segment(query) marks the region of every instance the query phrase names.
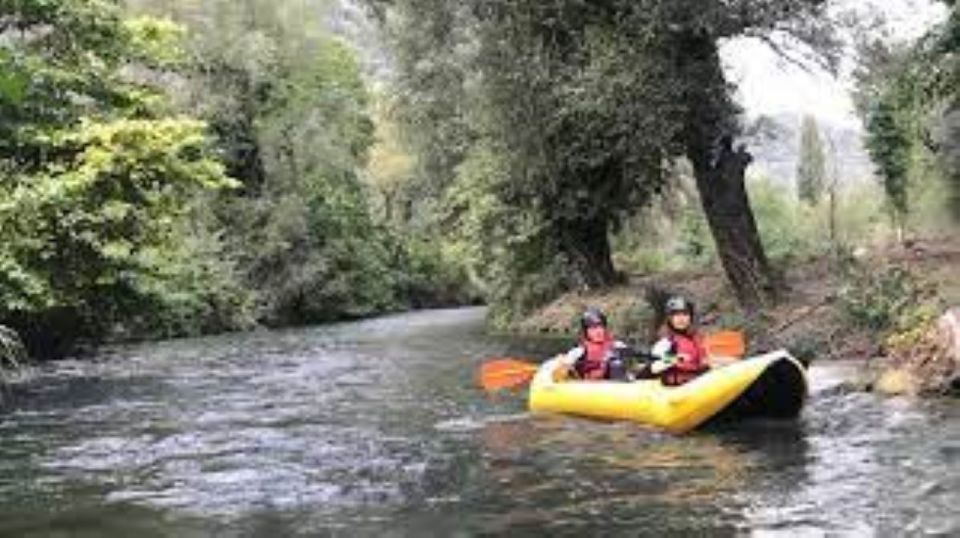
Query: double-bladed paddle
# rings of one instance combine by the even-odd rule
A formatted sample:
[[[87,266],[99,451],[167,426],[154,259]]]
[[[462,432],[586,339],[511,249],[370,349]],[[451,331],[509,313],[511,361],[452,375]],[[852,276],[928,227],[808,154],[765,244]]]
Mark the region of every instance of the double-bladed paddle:
[[[541,364],[525,359],[503,357],[486,361],[481,367],[478,375],[479,383],[483,389],[490,392],[499,390],[520,388],[530,382]],[[704,337],[704,345],[710,357],[738,358],[745,354],[745,347],[744,334],[740,331],[727,330],[710,333]],[[664,364],[663,369],[667,368],[671,364]]]

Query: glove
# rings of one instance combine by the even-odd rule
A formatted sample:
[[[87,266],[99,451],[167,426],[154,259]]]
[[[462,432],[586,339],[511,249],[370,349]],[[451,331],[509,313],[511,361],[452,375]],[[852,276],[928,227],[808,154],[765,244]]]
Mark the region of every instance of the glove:
[[[655,361],[651,364],[650,369],[651,373],[658,375],[676,364],[678,357],[675,355],[668,355],[663,358]]]
[[[584,351],[582,347],[577,347],[572,349],[566,353],[559,355],[560,363],[568,367],[573,367],[577,360],[584,355]]]
[[[669,340],[664,338],[656,342],[649,352],[653,355],[661,358],[665,358],[671,354],[673,345]]]

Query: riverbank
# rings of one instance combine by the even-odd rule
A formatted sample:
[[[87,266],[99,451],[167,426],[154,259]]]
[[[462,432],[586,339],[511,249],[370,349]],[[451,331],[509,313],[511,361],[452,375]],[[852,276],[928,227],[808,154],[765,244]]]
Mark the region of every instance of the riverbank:
[[[804,361],[856,359],[871,365],[880,377],[890,368],[916,370],[912,377],[923,380],[924,389],[909,387],[902,392],[926,392],[939,390],[960,372],[960,362],[949,365],[942,359],[932,371],[920,352],[922,336],[928,339],[938,318],[950,305],[960,305],[960,241],[950,238],[927,238],[903,246],[863,249],[842,255],[826,255],[783,265],[786,288],[782,301],[774,307],[750,315],[739,309],[719,269],[651,275],[636,275],[625,285],[593,293],[567,293],[511,326],[509,330],[524,334],[545,334],[574,337],[579,313],[588,305],[605,309],[618,336],[633,342],[650,342],[656,329],[651,302],[667,293],[683,293],[695,302],[706,329],[741,329],[747,334],[749,354],[785,347]],[[870,384],[878,388],[888,388],[881,384]]]

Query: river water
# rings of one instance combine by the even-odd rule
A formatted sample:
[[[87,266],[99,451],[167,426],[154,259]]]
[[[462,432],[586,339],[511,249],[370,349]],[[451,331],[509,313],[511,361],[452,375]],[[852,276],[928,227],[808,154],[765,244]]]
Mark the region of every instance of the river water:
[[[960,519],[960,406],[955,402],[914,402],[853,392],[844,384],[858,369],[852,364],[815,365],[811,371],[812,397],[800,420],[751,424],[676,437],[628,424],[526,414],[523,393],[487,398],[475,385],[474,374],[485,358],[507,355],[540,356],[559,350],[563,343],[511,339],[484,334],[482,309],[422,312],[307,329],[172,341],[115,349],[90,362],[66,361],[41,367],[32,383],[6,391],[0,417],[0,536],[180,537],[201,536],[291,536],[662,535],[674,533],[721,535],[959,535]]]

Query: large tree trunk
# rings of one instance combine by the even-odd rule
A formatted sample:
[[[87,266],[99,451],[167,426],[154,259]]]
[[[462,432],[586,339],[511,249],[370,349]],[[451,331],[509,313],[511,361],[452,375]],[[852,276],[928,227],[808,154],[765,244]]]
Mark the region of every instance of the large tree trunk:
[[[752,159],[743,147],[733,150],[729,138],[724,138],[716,158],[712,163],[704,159],[702,155],[690,155],[702,204],[723,268],[740,304],[750,310],[776,301],[781,283],[769,263],[764,250],[745,187],[744,174]]]
[[[732,138],[736,130],[735,121],[737,110],[729,98],[729,88],[724,77],[715,38],[699,30],[677,34],[677,50],[684,51],[675,60],[684,88],[681,99],[686,107],[684,138],[687,155],[692,164],[702,204],[723,268],[740,304],[751,310],[776,301],[780,284],[765,255],[744,183],[744,174],[752,159],[743,147],[733,150]]]
[[[574,286],[578,288],[593,289],[606,287],[619,282],[619,276],[614,267],[608,231],[608,223],[601,218],[576,220],[572,223],[560,223],[557,236],[560,242],[560,250],[567,258],[574,273]]]

